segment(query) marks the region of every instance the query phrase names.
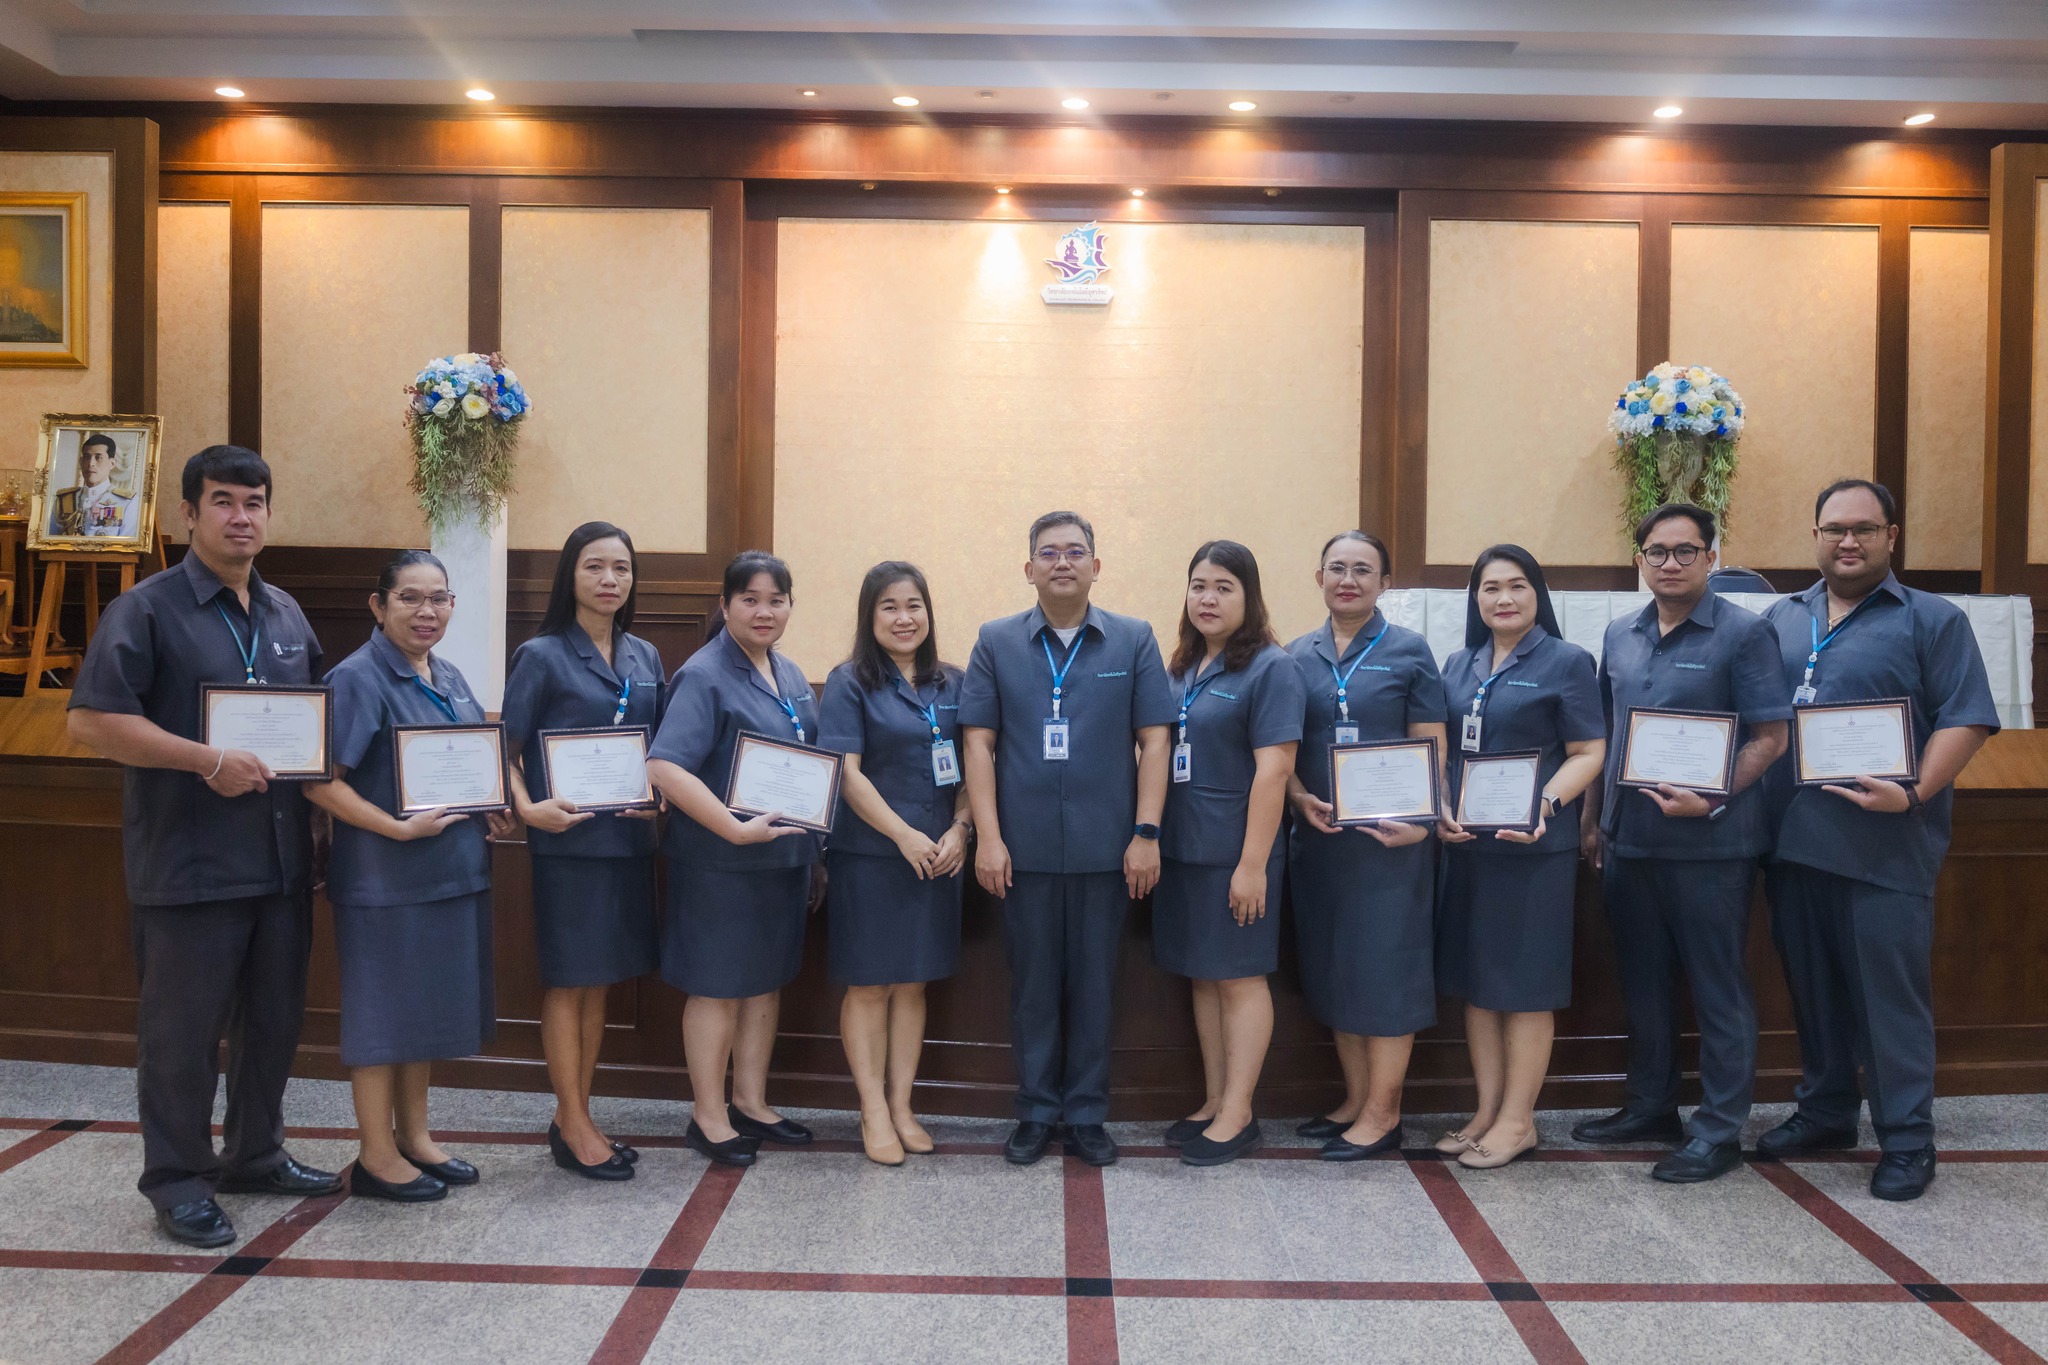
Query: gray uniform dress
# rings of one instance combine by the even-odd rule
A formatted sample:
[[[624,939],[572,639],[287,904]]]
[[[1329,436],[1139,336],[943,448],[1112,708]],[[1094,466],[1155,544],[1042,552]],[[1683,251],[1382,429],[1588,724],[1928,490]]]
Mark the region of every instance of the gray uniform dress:
[[[832,978],[846,984],[871,986],[936,980],[953,974],[960,958],[962,874],[921,880],[890,839],[860,817],[849,802],[842,800],[829,846],[829,967]],[[960,671],[943,667],[939,682],[915,689],[892,667],[889,685],[875,690],[860,686],[851,664],[841,664],[828,675],[820,708],[823,747],[860,756],[860,770],[895,814],[936,842],[952,825],[959,784],[938,785],[932,755],[934,740],[952,743],[957,775]]]
[[[336,820],[326,888],[333,906],[341,986],[340,1059],[349,1068],[473,1055],[495,1036],[490,856],[484,816],[472,815],[434,836],[404,843]],[[393,726],[482,724],[485,714],[456,666],[430,654],[431,686],[417,675],[410,660],[380,631],[332,670],[335,762],[349,770],[344,780],[356,793],[388,814],[398,813]]]
[[[1745,957],[1757,860],[1767,846],[1761,784],[1738,793],[1713,817],[1669,817],[1641,790],[1619,786],[1630,709],[1640,707],[1735,712],[1746,727],[1790,717],[1790,697],[1782,682],[1774,634],[1762,618],[1708,592],[1678,626],[1661,633],[1656,603],[1609,624],[1598,675],[1610,726],[1601,816],[1606,845],[1603,885],[1629,1023],[1628,1110],[1646,1118],[1675,1112],[1681,1081],[1678,976],[1689,984],[1699,1029],[1702,1102],[1689,1121],[1688,1134],[1719,1145],[1737,1139],[1750,1108],[1757,1052],[1757,1021]]]
[[[144,1170],[137,1187],[160,1210],[212,1195],[221,1176],[257,1176],[284,1161],[282,1099],[299,1038],[311,941],[311,841],[307,807],[298,783],[280,783],[232,799],[219,796],[195,774],[171,769],[123,768],[123,853],[138,977],[137,1081]],[[71,691],[69,707],[144,717],[174,736],[201,740],[201,683],[304,685],[318,679],[322,650],[297,602],[250,572],[248,611],[196,553],[188,551],[180,563],[117,596],[103,614]],[[225,1149],[217,1155],[210,1130],[224,1020],[228,1042]]]
[[[1438,847],[1433,840],[1391,849],[1355,829],[1327,835],[1296,819],[1289,838],[1289,881],[1303,992],[1313,1017],[1334,1030],[1369,1037],[1402,1037],[1433,1025],[1437,1016],[1432,940]],[[1287,646],[1303,676],[1306,694],[1302,742],[1297,752],[1296,776],[1320,800],[1331,801],[1330,750],[1340,718],[1338,687],[1363,742],[1406,738],[1410,724],[1442,724],[1446,712],[1442,681],[1426,639],[1374,613],[1338,659],[1329,622]]]
[[[743,999],[776,991],[796,976],[801,966],[811,869],[820,852],[818,837],[805,832],[754,845],[734,845],[678,811],[667,820],[663,842],[669,860],[666,919],[659,966],[662,978],[682,991],[714,998]],[[797,665],[778,653],[770,654],[777,687],[773,690],[730,634],[723,632],[689,659],[672,678],[665,713],[649,755],[690,771],[722,800],[728,787],[736,743],[744,730],[784,741],[818,742],[816,697]]]
[[[1193,678],[1169,677],[1167,698],[1176,715],[1175,740],[1190,745],[1188,781],[1171,781],[1161,828],[1162,870],[1153,898],[1154,960],[1165,970],[1194,979],[1223,980],[1266,975],[1277,967],[1285,844],[1277,829],[1266,860],[1266,914],[1240,926],[1228,905],[1231,877],[1242,857],[1258,749],[1301,740],[1304,691],[1299,670],[1281,647],[1267,644],[1242,671],[1225,670],[1223,657]]]
[[[1871,812],[1820,788],[1795,788],[1789,754],[1770,774],[1768,795],[1777,823],[1774,863],[1767,871],[1773,935],[1786,972],[1801,1046],[1803,1078],[1796,1092],[1800,1111],[1830,1129],[1854,1128],[1859,1105],[1857,1070],[1860,1061],[1874,1128],[1886,1151],[1914,1151],[1931,1144],[1935,1046],[1931,978],[1933,892],[1950,833],[1953,792],[1945,788],[1915,813]],[[2000,728],[1983,661],[1966,615],[1936,595],[1904,587],[1890,574],[1844,622],[1815,662],[1813,683],[1820,703],[1904,696],[1910,698],[1916,745],[1923,749],[1934,730],[1972,726]],[[1823,583],[1772,605],[1765,617],[1777,633],[1786,694],[1799,685],[1816,642],[1828,637],[1826,587]]]
[[[1576,868],[1579,855],[1579,803],[1573,800],[1549,818],[1544,838],[1533,844],[1512,843],[1482,832],[1474,841],[1448,845],[1437,919],[1437,977],[1440,991],[1480,1008],[1507,1013],[1563,1009],[1570,1001]],[[1603,739],[1605,728],[1594,662],[1585,650],[1554,637],[1538,624],[1519,643],[1483,698],[1481,753],[1540,749],[1539,784],[1547,784],[1565,762],[1567,743]],[[1488,641],[1453,655],[1443,668],[1451,758],[1451,809],[1462,778],[1461,725],[1492,671],[1492,643]]]
[[[545,987],[603,986],[652,972],[658,963],[654,822],[602,811],[561,833],[527,829],[539,974]],[[653,731],[660,718],[665,676],[655,646],[631,634],[616,635],[609,665],[581,626],[572,622],[565,632],[530,639],[515,653],[507,680],[502,714],[509,744],[520,749],[528,794],[537,802],[550,796],[538,733],[543,730],[638,725]]]

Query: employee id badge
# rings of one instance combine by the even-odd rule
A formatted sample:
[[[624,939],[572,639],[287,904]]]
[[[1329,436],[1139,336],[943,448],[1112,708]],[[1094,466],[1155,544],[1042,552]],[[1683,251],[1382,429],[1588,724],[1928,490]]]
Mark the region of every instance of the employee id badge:
[[[1043,727],[1043,758],[1048,761],[1067,761],[1069,757],[1069,722],[1066,718],[1054,717],[1045,720]]]
[[[935,784],[942,787],[958,784],[961,779],[954,742],[950,740],[934,741],[931,751],[932,767]]]
[[[1810,705],[1817,699],[1817,690],[1810,685],[1803,684],[1794,689],[1793,699],[1795,705]]]
[[[1173,747],[1171,773],[1173,783],[1185,783],[1191,781],[1191,744],[1184,740]]]
[[[1463,752],[1472,753],[1480,752],[1481,743],[1482,717],[1474,712],[1463,717],[1462,722],[1460,745]]]
[[[1360,743],[1360,726],[1348,724],[1339,724],[1334,727],[1334,743],[1338,745],[1347,745]]]

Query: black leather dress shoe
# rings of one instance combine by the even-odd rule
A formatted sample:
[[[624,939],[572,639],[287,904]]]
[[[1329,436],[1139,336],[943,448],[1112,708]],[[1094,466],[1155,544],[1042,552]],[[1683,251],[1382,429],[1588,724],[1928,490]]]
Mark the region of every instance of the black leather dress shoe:
[[[350,1173],[350,1193],[357,1197],[367,1197],[402,1203],[420,1203],[437,1201],[446,1198],[449,1186],[437,1177],[423,1173],[406,1183],[387,1182],[375,1176],[358,1163]]]
[[[1324,1141],[1340,1136],[1351,1125],[1325,1116],[1317,1116],[1297,1125],[1295,1130],[1298,1136],[1313,1140]]]
[[[302,1197],[330,1194],[340,1191],[343,1182],[341,1175],[303,1165],[287,1155],[279,1164],[265,1171],[251,1175],[225,1176],[218,1182],[217,1191],[221,1193],[248,1194],[266,1194]]]
[[[755,1163],[759,1141],[740,1132],[730,1139],[720,1142],[712,1142],[693,1119],[686,1128],[684,1139],[687,1146],[718,1164],[736,1167],[748,1167]],[[632,1175],[632,1168],[615,1154],[607,1162],[620,1161],[625,1170],[625,1175],[611,1178],[623,1179]]]
[[[616,1148],[602,1162],[591,1164],[581,1162],[561,1134],[558,1125],[551,1123],[548,1132],[548,1142],[553,1158],[557,1166],[594,1180],[612,1182],[630,1179],[635,1175],[633,1167]]]
[[[1066,1129],[1064,1152],[1078,1157],[1091,1166],[1104,1167],[1114,1164],[1119,1156],[1117,1146],[1102,1124],[1070,1125]]]
[[[1263,1142],[1259,1122],[1254,1117],[1242,1130],[1230,1138],[1216,1141],[1199,1132],[1182,1147],[1181,1162],[1189,1166],[1206,1167],[1227,1164],[1243,1154],[1256,1150]]]
[[[461,1159],[452,1157],[445,1162],[429,1163],[407,1156],[406,1160],[420,1171],[436,1178],[451,1186],[469,1186],[479,1184],[480,1174],[473,1165]]]
[[[1890,1201],[1909,1201],[1921,1196],[1935,1177],[1937,1160],[1935,1147],[1931,1144],[1915,1151],[1899,1152],[1887,1151],[1883,1153],[1871,1180],[1870,1191],[1873,1197]]]
[[[760,1142],[771,1142],[781,1145],[798,1146],[811,1144],[815,1136],[810,1129],[785,1117],[771,1124],[750,1118],[734,1106],[728,1110],[729,1121],[737,1133]]]
[[[1018,1123],[1004,1144],[1003,1155],[1007,1162],[1018,1165],[1032,1165],[1043,1157],[1053,1136],[1053,1126],[1047,1123],[1027,1120]]]
[[[1757,1150],[1762,1154],[1781,1158],[1818,1150],[1854,1148],[1859,1137],[1854,1127],[1843,1129],[1827,1128],[1802,1113],[1795,1112],[1789,1119],[1762,1135],[1757,1142]]]
[[[225,1212],[212,1198],[204,1198],[157,1210],[156,1216],[159,1227],[168,1236],[181,1243],[198,1248],[214,1248],[234,1242],[238,1236]]]
[[[1174,1148],[1180,1148],[1207,1129],[1212,1119],[1184,1118],[1170,1125],[1163,1134],[1163,1145]]]
[[[1380,1138],[1369,1144],[1355,1144],[1345,1139],[1340,1133],[1327,1141],[1320,1151],[1319,1159],[1332,1162],[1350,1162],[1363,1160],[1383,1152],[1399,1150],[1403,1137],[1403,1125],[1398,1122]]]
[[[1716,1178],[1739,1166],[1742,1160],[1740,1144],[1736,1140],[1717,1144],[1695,1136],[1661,1159],[1651,1170],[1652,1178],[1661,1182],[1679,1184],[1702,1183]]]
[[[1635,1114],[1624,1108],[1604,1117],[1582,1121],[1572,1129],[1573,1140],[1591,1143],[1615,1143],[1635,1141],[1683,1141],[1685,1136],[1680,1120],[1676,1112],[1647,1116]]]

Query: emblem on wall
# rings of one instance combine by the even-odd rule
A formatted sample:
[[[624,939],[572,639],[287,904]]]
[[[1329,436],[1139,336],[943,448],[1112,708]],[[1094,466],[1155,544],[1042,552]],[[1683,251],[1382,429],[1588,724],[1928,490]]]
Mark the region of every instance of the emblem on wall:
[[[1110,269],[1104,247],[1106,235],[1094,221],[1062,234],[1056,245],[1055,255],[1045,262],[1059,272],[1059,280],[1042,286],[1041,297],[1048,305],[1106,305],[1113,296],[1112,288],[1097,281]]]

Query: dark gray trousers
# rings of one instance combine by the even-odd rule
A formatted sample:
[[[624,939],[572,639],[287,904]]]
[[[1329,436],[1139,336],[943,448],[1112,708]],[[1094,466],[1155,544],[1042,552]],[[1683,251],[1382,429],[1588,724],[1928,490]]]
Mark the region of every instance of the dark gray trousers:
[[[1128,898],[1123,873],[1038,874],[1018,872],[1004,902],[1004,924],[1011,978],[1013,1052],[1020,1081],[1014,1109],[1019,1120],[1076,1125],[1100,1124],[1106,1120],[1112,1026],[1112,995]]]
[[[1681,1081],[1677,980],[1681,971],[1690,989],[1699,1030],[1702,1101],[1688,1122],[1688,1135],[1718,1144],[1737,1140],[1752,1104],[1759,1027],[1745,959],[1755,859],[1687,861],[1609,856],[1605,866],[1605,901],[1616,944],[1620,982],[1629,1021],[1627,1109],[1636,1115],[1651,1116],[1676,1112]]]
[[[137,1187],[160,1210],[212,1195],[222,1175],[257,1175],[284,1161],[282,1100],[301,1029],[311,937],[311,894],[301,893],[171,906],[135,906],[132,910],[133,945],[141,984],[137,1025],[137,1076],[145,1168]],[[223,1152],[215,1153],[211,1125],[222,1033],[229,1040]]]
[[[1831,1128],[1855,1128],[1859,1111],[1858,1064],[1880,1146],[1887,1151],[1915,1151],[1933,1143],[1932,1099],[1936,1056],[1931,984],[1932,898],[1889,889],[1798,864],[1777,863],[1766,872],[1774,939],[1784,966],[1801,1046],[1803,1079],[1796,1092],[1800,1113]]]

